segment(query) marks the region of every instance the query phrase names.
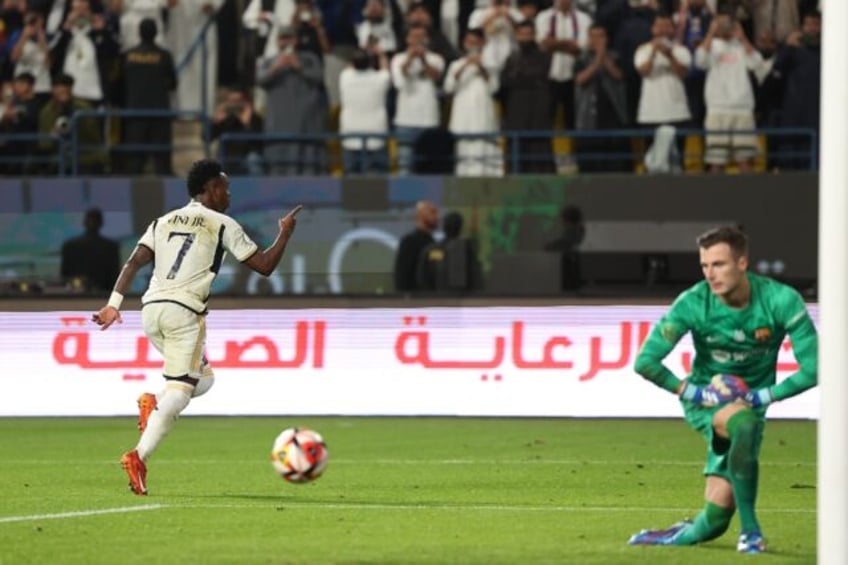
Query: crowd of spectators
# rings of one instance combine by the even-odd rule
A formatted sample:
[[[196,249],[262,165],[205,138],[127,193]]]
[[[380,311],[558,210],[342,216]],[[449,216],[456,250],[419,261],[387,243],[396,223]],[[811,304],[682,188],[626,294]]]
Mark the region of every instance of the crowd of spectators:
[[[325,174],[331,171],[331,152],[343,155],[344,173],[448,171],[467,176],[499,176],[506,173],[555,172],[558,166],[550,131],[574,131],[571,149],[580,172],[634,170],[634,147],[649,148],[650,170],[672,170],[682,162],[687,137],[677,131],[706,129],[702,158],[707,169],[720,172],[731,163],[746,172],[765,148],[756,128],[818,129],[821,19],[818,0],[248,0],[51,0],[4,0],[0,14],[0,137],[0,146],[2,170],[13,175],[57,171],[58,140],[76,126],[79,142],[88,148],[80,154],[81,173],[170,173],[171,118],[144,116],[107,129],[94,118],[71,120],[73,112],[99,108],[206,111],[211,139],[235,132],[257,136],[227,143],[228,167],[241,174]],[[770,167],[809,168],[809,135],[766,135]],[[643,129],[647,142],[634,145],[632,135],[603,135],[603,130]],[[127,152],[115,154],[93,148],[108,138],[127,144]],[[218,68],[235,57],[237,71],[218,81]],[[132,151],[132,144],[158,144],[160,151]],[[327,132],[341,133],[339,148],[325,142]],[[448,159],[449,166],[433,169],[433,159]],[[204,49],[193,40],[206,29]]]

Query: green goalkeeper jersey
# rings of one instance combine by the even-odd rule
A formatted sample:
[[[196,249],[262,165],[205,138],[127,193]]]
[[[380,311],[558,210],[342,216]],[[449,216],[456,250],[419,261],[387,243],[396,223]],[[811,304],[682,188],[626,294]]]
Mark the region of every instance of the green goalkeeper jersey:
[[[681,382],[662,362],[687,331],[692,333],[695,355],[689,382],[703,386],[716,374],[732,374],[743,378],[752,390],[770,387],[775,401],[788,398],[817,385],[817,334],[801,295],[790,287],[768,278],[748,273],[751,291],[749,305],[740,309],[729,307],[711,291],[707,282],[703,281],[683,292],[653,330],[638,355],[635,366],[636,372],[663,388],[676,393]],[[775,387],[778,354],[787,333],[800,369]]]

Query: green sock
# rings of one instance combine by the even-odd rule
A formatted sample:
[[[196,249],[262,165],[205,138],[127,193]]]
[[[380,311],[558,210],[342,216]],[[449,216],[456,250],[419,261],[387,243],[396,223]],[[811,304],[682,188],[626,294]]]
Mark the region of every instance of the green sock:
[[[760,532],[760,527],[756,516],[755,507],[758,484],[758,455],[763,426],[761,421],[753,411],[747,409],[736,413],[727,421],[727,427],[730,438],[730,448],[728,454],[728,467],[735,501],[740,514],[741,529],[743,533]]]
[[[734,508],[724,508],[715,504],[707,501],[704,508],[696,517],[692,525],[677,536],[674,543],[676,545],[690,545],[711,540],[721,536],[727,529],[734,513]]]

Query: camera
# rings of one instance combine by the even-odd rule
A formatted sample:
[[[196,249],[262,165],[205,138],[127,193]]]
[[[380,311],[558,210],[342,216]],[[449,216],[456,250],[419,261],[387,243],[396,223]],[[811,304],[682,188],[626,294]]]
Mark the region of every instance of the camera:
[[[238,116],[244,111],[244,107],[240,105],[229,105],[225,107],[225,112],[229,115],[234,116]]]
[[[67,135],[70,131],[70,119],[66,116],[59,116],[56,120],[54,124],[54,132],[60,135]]]

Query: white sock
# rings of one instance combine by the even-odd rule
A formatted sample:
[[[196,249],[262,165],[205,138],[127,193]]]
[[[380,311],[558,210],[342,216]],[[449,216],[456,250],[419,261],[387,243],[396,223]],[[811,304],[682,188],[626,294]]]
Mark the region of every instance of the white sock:
[[[160,443],[167,435],[180,414],[190,402],[190,392],[180,387],[168,387],[158,402],[157,408],[151,413],[148,424],[137,445],[136,449],[140,458],[145,461],[150,457]]]

